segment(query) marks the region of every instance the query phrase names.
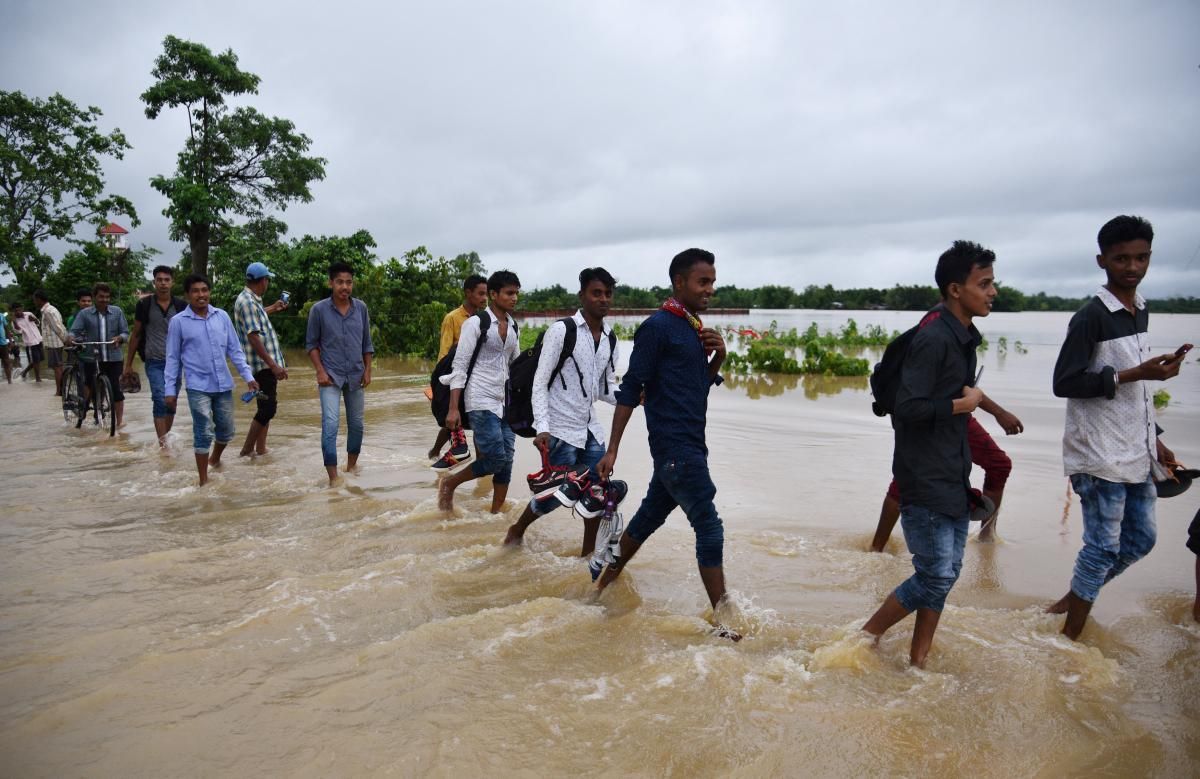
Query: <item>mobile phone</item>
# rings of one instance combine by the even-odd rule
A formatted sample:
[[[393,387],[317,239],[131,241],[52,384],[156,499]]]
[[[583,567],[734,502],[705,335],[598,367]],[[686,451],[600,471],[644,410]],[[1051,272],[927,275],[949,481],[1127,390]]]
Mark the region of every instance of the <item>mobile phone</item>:
[[[279,300],[285,305],[289,303],[290,299],[290,293],[287,291],[283,291],[280,295]]]
[[[1193,345],[1189,343],[1185,343],[1176,350],[1175,355],[1177,357],[1182,357],[1188,353],[1193,347]]]

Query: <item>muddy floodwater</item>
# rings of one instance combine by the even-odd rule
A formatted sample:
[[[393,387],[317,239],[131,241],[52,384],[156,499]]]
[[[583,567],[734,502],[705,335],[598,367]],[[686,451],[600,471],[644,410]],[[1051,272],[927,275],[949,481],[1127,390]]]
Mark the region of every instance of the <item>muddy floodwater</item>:
[[[435,509],[435,477],[425,457],[435,431],[422,391],[428,363],[382,358],[368,392],[362,470],[335,489],[324,486],[314,374],[303,354],[293,353],[266,457],[250,461],[235,456],[254,410],[237,402],[238,439],[207,487],[197,489],[188,414],[179,416],[169,457],[157,452],[147,388],[127,402],[127,426],[114,438],[65,426],[50,383],[0,384],[0,775],[17,777],[248,776],[926,776],[931,777],[1194,776],[1200,773],[1200,626],[1191,619],[1195,558],[1184,546],[1187,524],[1200,506],[1200,487],[1158,504],[1158,546],[1105,589],[1079,644],[1060,637],[1061,620],[1041,611],[1066,591],[1081,532],[1079,508],[1060,466],[1064,402],[1051,396],[1050,375],[1069,314],[996,314],[978,323],[989,341],[982,387],[1024,422],[1026,433],[1008,439],[986,413],[979,418],[1014,460],[994,545],[970,541],[925,671],[908,667],[909,618],[872,649],[857,629],[912,567],[898,528],[884,555],[866,551],[890,474],[891,426],[871,414],[866,380],[787,377],[732,378],[710,395],[709,457],[726,534],[725,567],[734,602],[728,620],[747,635],[739,645],[711,635],[689,525],[677,511],[602,599],[594,599],[585,563],[577,558],[582,523],[564,508],[536,522],[518,551],[498,544],[527,498],[523,475],[538,469],[534,448],[521,439],[505,515],[489,515],[487,492],[462,487],[453,517]],[[1200,465],[1200,365],[1193,357],[1165,388],[1172,398],[1158,419],[1181,462]],[[721,324],[837,327],[847,319],[905,329],[919,317],[914,312],[757,312]],[[616,474],[630,483],[629,520],[651,475],[643,417],[637,412],[626,435]],[[1200,339],[1200,317],[1153,315],[1150,340],[1163,352]]]

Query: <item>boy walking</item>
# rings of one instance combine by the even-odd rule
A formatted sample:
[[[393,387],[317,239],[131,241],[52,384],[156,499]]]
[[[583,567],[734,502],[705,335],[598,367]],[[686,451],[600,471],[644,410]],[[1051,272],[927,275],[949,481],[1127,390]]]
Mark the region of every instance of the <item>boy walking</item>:
[[[86,346],[78,358],[82,369],[83,392],[86,399],[90,399],[91,389],[97,371],[102,372],[109,380],[112,392],[113,411],[117,428],[123,427],[124,394],[119,386],[123,363],[120,346],[129,339],[129,330],[124,313],[119,307],[110,305],[112,295],[110,285],[101,282],[94,285],[91,296],[91,305],[77,312],[69,328],[69,343],[76,341],[102,342],[97,346]]]
[[[313,305],[308,316],[306,335],[306,349],[316,372],[322,415],[321,447],[323,460],[331,487],[337,482],[337,440],[340,404],[344,402],[347,422],[347,472],[354,472],[361,449],[365,400],[365,389],[371,382],[371,359],[374,352],[367,306],[363,301],[352,297],[354,270],[348,263],[334,262],[329,269],[331,296]]]
[[[239,456],[264,455],[268,452],[266,445],[269,424],[277,412],[277,382],[288,379],[286,363],[278,337],[268,315],[287,308],[288,303],[281,299],[264,308],[262,301],[273,275],[262,262],[253,262],[246,268],[246,285],[235,301],[234,320],[242,346],[260,389],[257,399],[257,411]]]
[[[463,283],[464,301],[461,306],[446,314],[441,324],[439,350],[436,362],[441,361],[458,342],[463,324],[487,305],[487,280],[478,275],[470,275]],[[437,471],[446,472],[456,471],[470,459],[471,454],[464,431],[460,429],[453,433],[445,428],[440,428],[432,449],[428,453],[429,460],[435,460],[430,467]],[[453,439],[452,448],[444,455],[439,457],[442,447]]]
[[[913,556],[914,574],[891,593],[862,629],[877,639],[892,626],[915,610],[916,620],[910,651],[911,664],[924,667],[945,600],[960,573],[971,511],[970,474],[972,460],[967,435],[968,420],[985,396],[975,385],[976,349],[982,339],[972,319],[989,315],[996,292],[992,268],[996,255],[973,241],[959,241],[940,256],[934,276],[943,299],[937,319],[916,332],[904,359],[892,422],[895,433],[893,471],[902,501],[899,518],[907,545]]]
[[[172,295],[174,270],[168,266],[160,265],[152,270],[154,294],[140,299],[135,306],[135,320],[130,337],[130,346],[124,362],[124,374],[133,374],[132,362],[135,352],[140,354],[151,391],[153,421],[160,448],[166,449],[168,434],[173,426],[174,410],[168,408],[165,402],[167,395],[178,395],[180,387],[177,382],[168,391],[165,384],[166,350],[167,333],[171,319],[187,307],[187,302]]]
[[[674,256],[668,269],[674,295],[638,327],[628,368],[616,396],[616,406],[608,449],[595,468],[600,479],[607,479],[614,469],[622,436],[635,408],[644,401],[653,472],[646,496],[621,537],[618,559],[606,567],[596,584],[601,591],[613,582],[640,548],[677,506],[683,509],[696,535],[695,549],[700,576],[714,614],[726,593],[723,565],[723,526],[714,503],[716,489],[709,472],[705,434],[708,393],[713,385],[722,382],[719,372],[727,351],[719,331],[703,327],[699,315],[707,309],[715,286],[715,256],[710,252],[693,247]],[[741,636],[723,629],[723,634],[737,641]]]
[[[594,407],[597,399],[614,405],[616,351],[609,327],[604,322],[612,303],[615,280],[604,268],[584,269],[580,274],[579,309],[569,324],[555,321],[545,334],[533,383],[532,400],[536,446],[547,453],[552,466],[574,466],[577,473],[586,471],[592,483],[596,482],[595,466],[604,453],[605,437]],[[555,494],[551,492],[541,497],[535,494],[516,523],[508,529],[504,545],[520,545],[527,529],[536,519],[562,505]],[[584,534],[581,556],[592,554],[601,516],[584,517]],[[574,345],[557,377],[552,375],[562,357],[569,326],[574,333]]]
[[[512,316],[519,298],[520,282],[516,274],[503,270],[492,273],[487,282],[489,304],[486,310],[470,318],[463,324],[452,372],[448,377],[451,390],[445,427],[453,432],[462,427],[459,409],[460,396],[470,423],[479,457],[470,467],[445,477],[439,485],[438,504],[440,509],[452,510],[454,491],[461,483],[487,475],[493,476],[492,513],[499,513],[503,507],[511,478],[511,471],[515,450],[515,435],[504,419],[505,386],[508,379],[509,366],[519,352],[518,328]],[[482,340],[473,368],[470,364],[481,338]]]
[[[63,377],[64,363],[63,348],[68,337],[60,312],[49,301],[47,293],[39,288],[34,294],[34,301],[41,314],[41,332],[48,365],[54,372],[56,384],[56,396],[61,396],[63,392]]]
[[[1149,268],[1153,230],[1150,223],[1140,217],[1120,215],[1099,230],[1097,264],[1106,274],[1106,284],[1073,316],[1053,374],[1054,395],[1068,399],[1063,444],[1064,469],[1080,499],[1083,517],[1083,545],[1077,557],[1069,592],[1047,611],[1067,615],[1062,633],[1073,640],[1078,638],[1102,586],[1152,550],[1156,540],[1154,476],[1166,477],[1165,464],[1175,459],[1158,436],[1150,382],[1166,380],[1178,375],[1183,356],[1171,353],[1149,357],[1148,310],[1137,288]]]
[[[201,487],[208,481],[208,467],[219,468],[221,454],[235,435],[232,391],[233,381],[225,360],[231,361],[251,391],[259,388],[247,364],[231,320],[223,310],[209,305],[210,287],[206,277],[193,273],[184,279],[184,288],[190,306],[172,318],[168,326],[164,383],[168,393],[163,400],[169,410],[174,412],[181,373],[186,374],[188,402],[192,417],[195,459]]]

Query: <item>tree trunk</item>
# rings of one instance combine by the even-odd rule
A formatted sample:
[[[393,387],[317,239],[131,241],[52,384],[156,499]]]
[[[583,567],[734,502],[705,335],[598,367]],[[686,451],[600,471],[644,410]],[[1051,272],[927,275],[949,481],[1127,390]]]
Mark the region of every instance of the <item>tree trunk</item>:
[[[192,273],[207,276],[207,269],[209,253],[210,225],[196,225],[189,233],[190,250],[192,262]]]

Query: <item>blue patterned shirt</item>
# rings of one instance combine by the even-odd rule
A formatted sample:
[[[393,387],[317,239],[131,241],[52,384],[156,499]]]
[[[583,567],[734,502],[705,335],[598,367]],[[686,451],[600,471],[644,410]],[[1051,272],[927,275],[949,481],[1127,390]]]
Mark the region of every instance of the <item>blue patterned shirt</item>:
[[[262,298],[248,288],[244,288],[235,301],[234,312],[234,321],[244,353],[252,369],[256,373],[269,367],[266,361],[259,356],[249,341],[249,334],[257,333],[264,348],[273,361],[280,367],[286,367],[286,363],[275,331],[262,304]]]

